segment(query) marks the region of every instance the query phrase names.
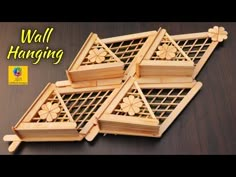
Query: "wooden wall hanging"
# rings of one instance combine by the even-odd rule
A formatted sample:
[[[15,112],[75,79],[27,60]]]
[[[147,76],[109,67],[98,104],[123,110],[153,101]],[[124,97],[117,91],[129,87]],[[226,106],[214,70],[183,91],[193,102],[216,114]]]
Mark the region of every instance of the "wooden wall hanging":
[[[176,35],[169,35],[166,30],[160,28],[156,31],[152,31],[115,37],[103,39],[99,39],[98,34],[91,33],[72,63],[66,72],[68,80],[48,84],[36,99],[19,121],[12,129],[15,134],[11,135],[5,135],[2,140],[12,142],[8,149],[10,152],[14,152],[21,142],[60,141],[80,141],[84,138],[88,141],[92,141],[98,133],[156,137],[161,137],[170,125],[198,92],[202,86],[201,82],[194,80],[219,42],[227,39],[227,33],[224,28],[215,26],[206,32]]]

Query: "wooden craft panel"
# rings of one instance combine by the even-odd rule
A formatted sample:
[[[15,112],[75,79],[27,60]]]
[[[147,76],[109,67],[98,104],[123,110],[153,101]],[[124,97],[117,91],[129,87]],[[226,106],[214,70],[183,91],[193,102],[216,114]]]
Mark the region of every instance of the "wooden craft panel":
[[[223,27],[213,27],[206,32],[175,35],[170,36],[165,29],[160,28],[156,31],[151,31],[108,38],[104,39],[100,39],[94,32],[90,34],[79,52],[66,72],[68,80],[48,84],[36,99],[19,121],[12,129],[15,134],[11,135],[5,135],[3,140],[12,142],[8,149],[11,153],[19,146],[21,142],[42,141],[80,141],[84,138],[88,141],[92,141],[98,133],[104,133],[126,135],[154,137],[161,137],[166,130],[199,91],[203,84],[195,80],[195,78],[202,68],[219,42],[227,39],[227,33]]]

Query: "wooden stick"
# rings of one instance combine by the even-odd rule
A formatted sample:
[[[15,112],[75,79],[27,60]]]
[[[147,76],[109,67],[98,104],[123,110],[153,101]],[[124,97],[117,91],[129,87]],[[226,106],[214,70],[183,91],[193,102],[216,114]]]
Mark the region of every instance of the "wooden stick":
[[[93,126],[89,133],[85,136],[85,139],[88,141],[92,141],[96,136],[99,132],[100,130],[98,125],[94,126]]]
[[[18,136],[14,134],[15,135],[6,135],[3,137],[3,141],[8,141],[6,142],[13,141],[21,141],[21,140]]]
[[[201,32],[199,33],[193,33],[185,34],[175,35],[171,35],[171,38],[174,40],[192,40],[199,39],[208,38],[208,32]]]
[[[62,81],[58,81],[55,83],[56,87],[64,87],[72,85],[71,84],[69,80],[66,80]]]
[[[115,42],[119,42],[127,40],[134,40],[140,38],[146,37],[150,35],[152,35],[156,33],[156,31],[150,31],[148,32],[138,33],[126,35],[119,36],[113,37],[102,39],[100,40],[106,44],[112,43]]]
[[[21,141],[13,141],[10,146],[9,145],[8,151],[12,153],[13,152],[14,152],[21,143]]]

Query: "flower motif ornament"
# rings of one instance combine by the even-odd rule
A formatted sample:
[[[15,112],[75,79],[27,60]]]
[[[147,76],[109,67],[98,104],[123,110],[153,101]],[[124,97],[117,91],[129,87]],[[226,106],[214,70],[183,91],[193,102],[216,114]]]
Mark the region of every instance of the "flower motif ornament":
[[[88,57],[87,57],[90,62],[95,63],[95,62],[98,63],[102,63],[105,59],[106,54],[107,56],[107,52],[103,49],[102,48],[100,49],[95,48],[91,50],[90,49],[89,53]]]
[[[123,112],[127,112],[128,114],[132,116],[133,115],[135,115],[135,113],[139,113],[140,111],[140,107],[142,107],[143,103],[137,96],[136,99],[133,95],[129,95],[131,96],[125,97],[123,99],[123,103],[120,104],[120,106],[123,111]]]
[[[158,50],[156,53],[158,57],[159,56],[161,59],[165,59],[169,60],[175,57],[177,50],[173,45],[168,46],[167,44],[164,44],[158,47],[159,52]]]
[[[214,26],[214,27],[209,29],[208,32],[208,36],[211,37],[212,41],[222,42],[224,40],[228,38],[228,36],[227,38],[228,33],[229,32],[225,31],[224,27],[222,27]]]
[[[41,119],[45,119],[49,122],[51,122],[58,117],[58,113],[62,110],[58,107],[60,106],[56,103],[52,104],[51,102],[47,102],[47,103],[42,105],[41,109],[38,113]]]

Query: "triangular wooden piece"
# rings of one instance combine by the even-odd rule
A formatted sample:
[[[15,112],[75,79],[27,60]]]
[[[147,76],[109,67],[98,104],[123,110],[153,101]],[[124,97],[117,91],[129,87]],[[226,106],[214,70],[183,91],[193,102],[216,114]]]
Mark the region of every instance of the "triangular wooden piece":
[[[67,72],[68,79],[71,83],[73,87],[97,86],[97,81],[100,80],[102,81],[105,80],[111,81],[113,79],[120,79],[120,83],[123,77],[124,69],[124,63],[98,38],[97,34],[91,33],[87,39],[79,52],[72,63]],[[77,84],[76,86],[76,82],[80,82]]]
[[[123,85],[120,89],[115,99],[113,100],[99,120],[100,128],[102,132],[110,131],[113,133],[117,132],[119,134],[127,134],[125,133],[136,135],[142,135],[147,136],[151,134],[156,134],[158,131],[158,123],[159,123],[147,102],[147,101],[141,90],[136,82],[131,76]],[[133,131],[138,131],[135,133],[131,132]]]
[[[57,137],[60,134],[71,136],[78,136],[76,129],[76,123],[73,119],[62,98],[56,89],[55,84],[49,83],[40,94],[15,126],[14,130],[19,137],[26,139],[34,137],[40,137],[44,136],[48,138],[48,139]]]
[[[149,49],[141,63],[137,64],[137,68],[136,73],[138,77],[152,78],[157,80],[161,80],[160,83],[179,82],[183,77],[186,82],[186,78],[190,82],[192,82],[192,78],[194,66],[194,64],[191,60],[186,54],[168,34],[165,29],[161,29],[157,36],[156,36],[155,40]],[[171,77],[171,80],[167,79]],[[149,81],[152,83],[154,81]]]

